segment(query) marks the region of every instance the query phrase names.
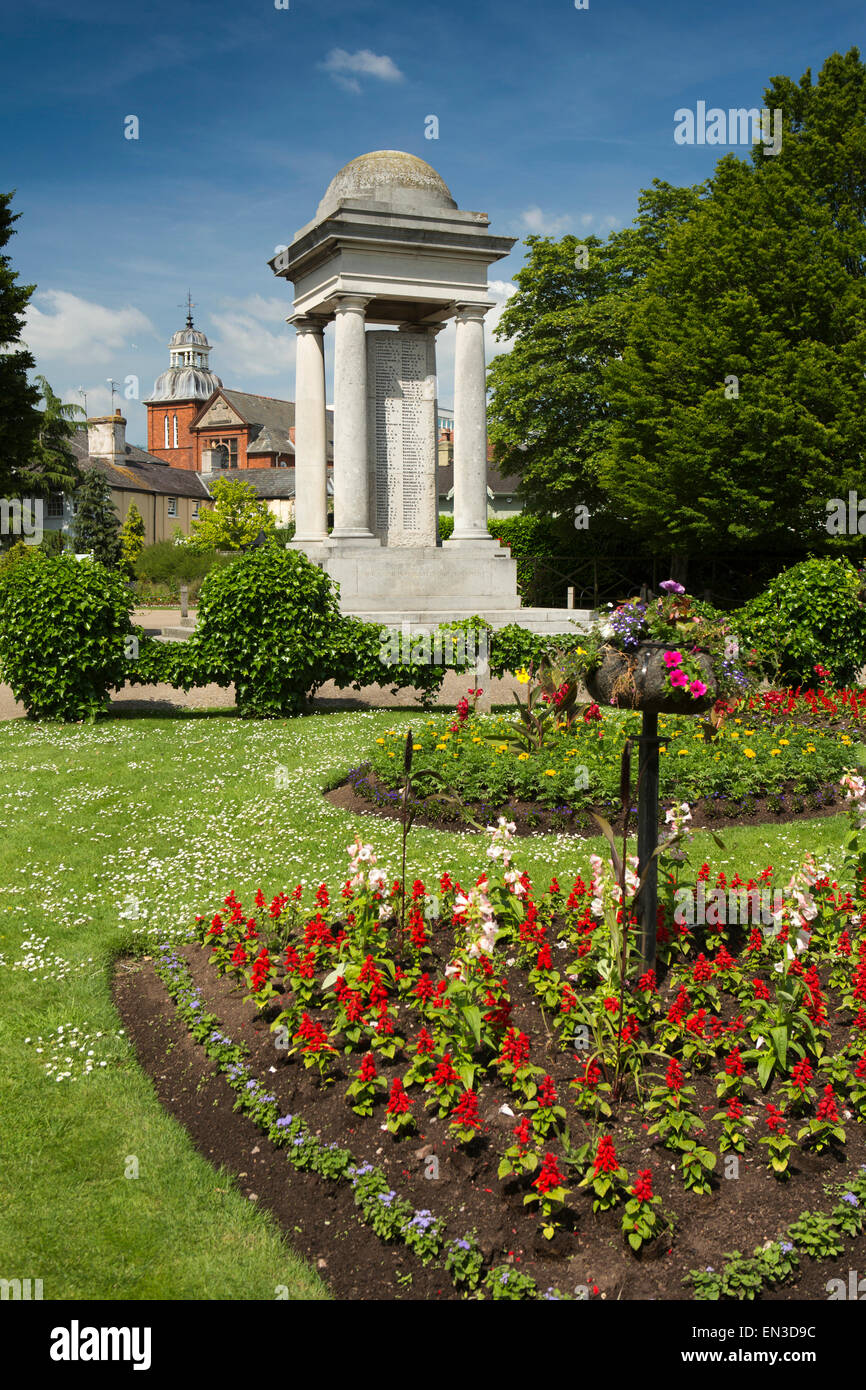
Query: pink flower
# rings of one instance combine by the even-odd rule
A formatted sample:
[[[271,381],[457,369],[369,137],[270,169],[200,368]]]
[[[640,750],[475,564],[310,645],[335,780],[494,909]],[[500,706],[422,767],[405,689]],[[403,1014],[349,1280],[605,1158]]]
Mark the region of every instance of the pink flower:
[[[662,581],[659,587],[667,593],[672,593],[683,594],[685,591],[684,587],[675,581],[671,580],[665,580],[667,581]]]
[[[688,685],[688,678],[682,670],[673,670],[670,675],[670,682],[672,686],[676,688],[685,687]]]
[[[690,692],[695,698],[700,698],[706,694],[707,686],[700,680],[695,680],[691,683]]]
[[[678,651],[664,653],[664,662],[668,669],[680,666],[682,659],[682,653]]]

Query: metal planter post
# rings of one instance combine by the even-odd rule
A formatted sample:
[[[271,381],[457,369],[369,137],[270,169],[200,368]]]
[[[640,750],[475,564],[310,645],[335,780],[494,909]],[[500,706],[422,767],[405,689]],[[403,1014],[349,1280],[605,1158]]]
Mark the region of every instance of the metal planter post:
[[[638,878],[648,870],[638,901],[638,914],[644,970],[655,969],[656,951],[658,858],[654,855],[658,842],[659,774],[659,747],[668,740],[658,738],[658,714],[644,709],[642,716],[642,732],[637,741],[639,746],[638,819]]]

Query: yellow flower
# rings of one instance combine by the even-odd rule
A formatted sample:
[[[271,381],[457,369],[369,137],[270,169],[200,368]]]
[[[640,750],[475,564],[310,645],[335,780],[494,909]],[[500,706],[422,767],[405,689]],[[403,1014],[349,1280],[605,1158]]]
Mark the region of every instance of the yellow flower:
[[[730,738],[737,741],[740,737],[739,731],[731,731]]]
[[[790,742],[789,740],[780,737],[779,741],[780,745],[788,746]]]
[[[742,720],[739,718],[735,718],[734,722],[738,724],[742,724]]]
[[[391,759],[395,757],[395,755],[393,751],[389,751],[388,755]]]
[[[422,749],[422,745],[413,744],[413,752],[423,751]]]
[[[847,735],[843,734],[841,737],[842,744],[850,745],[852,742],[851,738]]]
[[[518,754],[518,760],[528,760],[530,755],[526,752],[522,752]]]
[[[508,752],[508,745],[503,743],[504,744],[497,745],[497,752]]]
[[[436,751],[447,751],[447,745],[444,743],[440,743],[436,745]]]
[[[384,742],[385,742],[384,738],[378,738],[376,741],[377,745],[384,746]]]
[[[774,748],[770,750],[770,756],[776,756],[781,754],[781,748]]]
[[[813,744],[807,744],[804,751],[809,753],[813,753],[817,750]]]
[[[754,758],[756,755],[755,750],[749,747],[744,749],[744,756],[750,758]]]
[[[555,769],[549,769],[544,772],[544,776],[556,776],[557,774]]]
[[[682,748],[677,750],[678,752],[678,756],[688,755],[688,748]]]
[[[480,736],[473,736],[472,742],[476,744],[481,744],[482,740]]]
[[[742,731],[744,736],[745,737],[753,735],[755,731],[752,729],[746,729]]]
[[[522,684],[528,684],[530,678],[528,671],[524,668],[520,668],[515,674],[518,681]]]

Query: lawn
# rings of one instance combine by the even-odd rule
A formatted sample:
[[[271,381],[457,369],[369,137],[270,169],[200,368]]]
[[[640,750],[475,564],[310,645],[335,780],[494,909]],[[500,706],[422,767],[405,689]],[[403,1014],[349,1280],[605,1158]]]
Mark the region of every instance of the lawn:
[[[165,1115],[123,1036],[110,994],[111,965],[116,955],[185,936],[193,916],[233,887],[243,901],[261,885],[266,893],[344,875],[347,847],[359,827],[377,849],[380,865],[398,871],[400,831],[395,822],[346,814],[323,799],[318,790],[328,775],[354,764],[385,729],[406,727],[425,716],[374,710],[258,724],[220,715],[167,719],[123,718],[89,727],[8,723],[0,727],[5,789],[0,797],[4,899],[0,922],[0,1038],[4,1063],[0,1087],[3,1113],[0,1260],[4,1277],[42,1278],[45,1298],[271,1299],[280,1284],[300,1299],[329,1297],[317,1274],[291,1253],[274,1223],[196,1154],[183,1131]],[[847,823],[842,815],[816,821],[727,831],[723,853],[700,831],[694,838],[694,862],[747,873],[772,863],[780,875],[798,866],[807,848],[838,862]],[[485,866],[484,842],[476,834],[417,828],[410,837],[407,873],[423,877],[446,869],[472,883]],[[516,862],[541,884],[584,868],[601,843],[548,835],[519,841]]]

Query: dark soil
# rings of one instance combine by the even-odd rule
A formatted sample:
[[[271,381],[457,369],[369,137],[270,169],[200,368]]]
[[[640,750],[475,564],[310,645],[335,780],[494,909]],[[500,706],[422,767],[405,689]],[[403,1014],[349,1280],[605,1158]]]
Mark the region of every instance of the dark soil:
[[[148,957],[118,961],[113,997],[141,1065],[151,1079],[161,1104],[187,1131],[196,1149],[246,1196],[268,1210],[279,1223],[294,1251],[308,1259],[339,1300],[439,1299],[456,1297],[449,1279],[427,1269],[404,1247],[387,1247],[357,1219],[348,1183],[325,1182],[316,1175],[295,1170],[249,1118],[233,1111],[234,1094],[203,1049],[192,1040]],[[236,1026],[235,1039],[249,1041],[250,1026]],[[400,1276],[411,1275],[411,1284],[399,1283]],[[272,1046],[267,1061],[273,1063]]]
[[[845,806],[836,785],[829,782],[809,793],[797,792],[791,783],[778,795],[741,798],[705,797],[690,803],[692,829],[724,830],[728,826],[790,823],[838,814]],[[484,825],[495,822],[498,816],[505,815],[515,824],[517,835],[522,836],[547,832],[569,834],[581,839],[599,835],[599,830],[591,815],[592,810],[613,822],[622,815],[620,803],[606,803],[577,809],[566,806],[551,808],[536,802],[513,801],[497,806],[486,803],[466,803],[466,808],[473,819]],[[353,771],[337,786],[323,793],[331,803],[347,811],[371,814],[394,820],[401,820],[400,793],[387,785],[365,766]],[[458,808],[431,800],[426,804],[416,801],[414,824],[464,832],[472,829],[463,818]],[[660,824],[664,825],[664,811],[675,802],[669,799],[660,803]],[[637,825],[633,816],[632,829]]]
[[[639,1168],[649,1167],[664,1209],[676,1213],[675,1226],[635,1258],[623,1240],[620,1208],[594,1217],[590,1193],[571,1180],[574,1223],[550,1244],[537,1236],[535,1216],[522,1203],[529,1181],[502,1183],[497,1178],[498,1152],[506,1148],[515,1119],[499,1112],[512,1093],[490,1072],[483,1087],[483,1131],[467,1151],[453,1146],[445,1122],[428,1116],[417,1097],[413,1109],[421,1132],[398,1141],[383,1128],[384,1098],[369,1120],[356,1117],[343,1095],[359,1057],[341,1057],[335,1085],[322,1089],[315,1075],[277,1049],[269,1025],[280,1004],[258,1016],[229,979],[218,977],[199,946],[182,949],[198,987],[227,1034],[250,1047],[249,1067],[278,1099],[284,1112],[301,1115],[322,1139],[349,1147],[357,1160],[379,1165],[399,1195],[447,1220],[449,1239],[474,1228],[489,1264],[511,1263],[534,1278],[542,1291],[552,1285],[571,1295],[582,1284],[609,1300],[681,1300],[691,1295],[683,1280],[692,1268],[721,1268],[731,1250],[749,1254],[766,1239],[774,1239],[805,1210],[829,1211],[836,1200],[823,1192],[824,1182],[842,1179],[866,1162],[864,1127],[850,1120],[845,1158],[795,1152],[790,1181],[778,1182],[768,1172],[764,1150],[756,1145],[739,1162],[739,1176],[726,1179],[721,1155],[709,1196],[684,1192],[673,1155],[647,1136],[635,1105],[624,1105],[608,1126],[620,1160],[633,1178]],[[202,1049],[191,1042],[149,960],[125,963],[116,981],[115,1000],[130,1036],[163,1104],[188,1130],[197,1148],[209,1161],[236,1174],[242,1191],[255,1192],[280,1223],[293,1247],[316,1263],[338,1297],[352,1300],[457,1298],[446,1275],[433,1273],[402,1248],[385,1246],[356,1218],[349,1187],[294,1170],[251,1121],[232,1112],[232,1093]],[[520,970],[509,972],[513,1025],[531,1035],[533,1063],[549,1068],[568,1114],[575,1147],[589,1137],[571,1103],[568,1083],[575,1070],[574,1057],[545,1036],[537,1003]],[[826,1281],[866,1267],[866,1233],[832,1261],[817,1263],[803,1258],[798,1283],[763,1296],[768,1300],[827,1299]],[[711,1075],[698,1075],[695,1108],[711,1116],[718,1107]],[[405,1071],[406,1060],[380,1064],[380,1074],[388,1079]],[[437,957],[448,958],[451,934],[444,930],[435,937]],[[438,1158],[438,1177],[427,1177],[430,1156]],[[412,1287],[400,1286],[397,1274],[412,1272]],[[752,1101],[759,1117],[769,1094]],[[833,1025],[833,1047],[846,1031]],[[703,1139],[715,1151],[714,1130]],[[754,1137],[766,1130],[759,1120]],[[734,1012],[727,998],[725,1016]]]

